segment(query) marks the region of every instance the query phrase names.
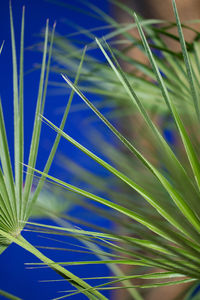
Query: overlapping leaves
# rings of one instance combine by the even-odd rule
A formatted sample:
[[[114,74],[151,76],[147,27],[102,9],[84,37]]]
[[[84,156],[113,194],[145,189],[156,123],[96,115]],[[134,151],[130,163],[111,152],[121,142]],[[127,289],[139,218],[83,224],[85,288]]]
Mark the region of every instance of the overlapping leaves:
[[[187,282],[198,282],[200,277],[199,271],[200,235],[199,187],[199,162],[197,146],[189,135],[188,124],[183,116],[185,112],[192,116],[198,129],[199,107],[198,99],[199,89],[197,83],[197,74],[185,43],[175,1],[172,1],[182,50],[181,59],[174,60],[174,54],[164,51],[164,58],[160,59],[154,56],[137,17],[135,15],[136,22],[146,54],[152,67],[144,67],[156,82],[149,84],[159,92],[161,105],[173,120],[176,133],[183,146],[183,155],[187,162],[181,160],[163,137],[159,127],[153,122],[141,95],[137,91],[132,83],[132,78],[123,71],[118,63],[113,50],[102,40],[95,40],[110,66],[104,69],[116,81],[114,87],[121,84],[121,88],[128,99],[134,104],[147,127],[156,145],[161,160],[157,166],[149,160],[135,144],[120,133],[100,112],[89,100],[79,88],[75,85],[64,75],[64,79],[69,85],[93,111],[99,118],[134,156],[152,176],[155,181],[159,191],[164,191],[163,199],[155,190],[153,194],[150,187],[144,187],[126,174],[93,153],[47,119],[42,117],[45,122],[68,141],[110,172],[131,189],[134,196],[139,194],[138,201],[147,201],[155,217],[150,216],[147,210],[140,209],[135,205],[128,209],[124,203],[117,204],[114,197],[110,200],[72,185],[39,171],[38,173],[68,190],[111,208],[116,214],[115,222],[119,223],[119,216],[128,218],[128,225],[123,227],[126,233],[122,234],[94,231],[75,230],[55,227],[48,227],[52,234],[60,231],[89,236],[96,239],[96,243],[102,244],[106,248],[119,254],[120,258],[110,260],[77,262],[73,264],[82,264],[111,263],[143,266],[148,274],[139,274],[127,276],[108,278],[106,283],[96,286],[96,290],[127,288],[134,288],[134,282],[130,287],[117,285],[122,281],[136,278],[149,279],[160,279],[160,282],[139,285],[145,288],[166,285],[172,285]],[[144,93],[151,95],[148,85],[140,83]],[[73,292],[60,297],[60,299],[79,293]],[[152,268],[162,268],[162,272],[152,272]],[[166,78],[162,78],[160,70],[165,72]],[[144,27],[149,33],[151,27]],[[60,262],[62,266],[70,262]],[[155,39],[159,44],[163,41]],[[199,46],[195,42],[194,49]],[[195,140],[198,144],[198,135]],[[195,54],[195,60],[199,59]],[[167,279],[163,283],[162,279]],[[177,78],[174,73],[179,75]]]

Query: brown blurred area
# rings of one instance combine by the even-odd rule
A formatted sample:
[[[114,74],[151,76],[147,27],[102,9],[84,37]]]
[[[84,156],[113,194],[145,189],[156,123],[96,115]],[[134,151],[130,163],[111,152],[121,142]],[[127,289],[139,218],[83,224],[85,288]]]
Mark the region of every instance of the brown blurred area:
[[[174,16],[172,6],[172,1],[170,0],[120,0],[118,1],[124,4],[125,4],[132,9],[143,16],[145,18],[152,18],[170,20],[174,20]],[[183,22],[184,21],[194,19],[198,19],[200,14],[199,10],[200,6],[200,1],[198,0],[176,0],[177,8],[178,6],[179,15]]]
[[[147,19],[159,19],[164,20],[175,21],[172,4],[172,0],[117,0],[126,5],[132,9],[143,17]],[[145,292],[144,299],[147,300],[182,300],[184,297],[184,291],[188,288],[188,284],[182,285],[163,287],[158,288],[149,290]],[[180,18],[182,23],[186,21],[200,19],[200,0],[176,0],[176,2]],[[129,23],[133,22],[133,18],[129,15],[120,9],[113,5],[112,13],[116,20],[120,23]],[[147,58],[142,54],[138,48],[134,48],[129,51],[128,55],[137,60],[144,63],[148,63]],[[165,41],[169,48],[174,50],[180,51],[179,44],[171,39],[166,39],[164,36]],[[131,299],[128,293],[121,291],[120,293],[119,291],[114,295],[113,299],[121,299],[126,300]],[[185,39],[190,42],[194,39],[195,33],[190,30],[184,29],[184,33]],[[200,31],[200,23],[190,25],[191,27],[199,31]],[[134,68],[132,70],[128,64],[123,65],[126,71],[134,72]],[[137,30],[133,30],[129,32],[135,37],[138,38],[139,36]],[[135,117],[139,121],[140,117],[135,115],[133,120],[129,119],[129,124],[133,125],[135,121]],[[172,34],[177,34],[176,27],[171,30]],[[130,275],[131,270],[126,267],[124,270],[125,274],[127,271]],[[132,136],[135,136],[134,129],[132,131]],[[141,145],[143,142],[141,139]],[[148,148],[148,145],[145,146]]]
[[[126,5],[143,17],[147,19],[158,19],[171,21],[175,21],[175,19],[171,0],[119,0],[121,3]],[[182,22],[193,20],[200,19],[200,0],[175,0],[178,8],[179,16]],[[133,18],[129,15],[125,13],[120,9],[113,5],[113,13],[115,17],[119,23],[129,23],[133,22]],[[129,55],[142,62],[147,62],[147,59],[136,47],[129,52]],[[184,29],[184,36],[187,41],[192,41],[195,35],[195,33],[188,29]],[[173,41],[172,39],[168,39],[164,38],[169,48],[176,50],[179,46],[177,42]],[[200,27],[200,24],[199,23],[190,25],[190,26],[198,31]],[[137,30],[132,30],[131,33],[134,36],[138,38],[138,34]],[[169,31],[175,34],[177,33],[176,28],[174,28]]]

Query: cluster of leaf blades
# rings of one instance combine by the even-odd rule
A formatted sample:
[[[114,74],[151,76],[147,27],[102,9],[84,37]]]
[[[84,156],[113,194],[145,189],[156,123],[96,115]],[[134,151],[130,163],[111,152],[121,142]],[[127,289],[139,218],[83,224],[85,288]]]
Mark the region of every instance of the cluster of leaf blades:
[[[198,282],[199,278],[199,210],[198,206],[199,196],[199,162],[196,150],[180,116],[180,112],[185,111],[186,102],[181,102],[181,111],[178,103],[183,99],[189,101],[190,113],[195,120],[199,118],[198,90],[196,70],[191,62],[188,54],[176,8],[175,2],[173,2],[186,70],[180,60],[174,61],[167,52],[166,59],[167,63],[173,63],[174,70],[180,75],[178,79],[165,68],[166,78],[162,78],[159,71],[164,65],[157,57],[153,56],[140,24],[136,16],[136,22],[147,54],[153,69],[143,66],[158,84],[145,83],[160,93],[161,105],[173,119],[185,149],[185,155],[188,159],[188,164],[183,166],[164,139],[158,128],[152,121],[143,103],[143,99],[130,81],[129,74],[125,74],[120,67],[111,48],[103,41],[97,40],[97,43],[111,67],[103,69],[115,80],[115,86],[121,82],[121,90],[139,111],[141,115],[155,139],[163,160],[165,171],[155,166],[104,117],[92,104],[77,87],[77,80],[73,85],[67,77],[63,76],[65,80],[125,146],[144,166],[156,180],[157,187],[165,190],[166,194],[163,199],[155,193],[151,193],[148,188],[144,188],[125,174],[104,161],[66,134],[63,130],[73,94],[66,109],[60,129],[43,117],[45,121],[56,130],[58,134],[46,167],[43,172],[39,172],[42,176],[34,194],[31,193],[31,189],[40,134],[41,120],[38,115],[43,113],[48,71],[44,80],[44,73],[47,50],[48,28],[47,26],[45,40],[46,48],[44,54],[36,117],[35,135],[33,132],[32,150],[30,155],[28,171],[24,190],[22,185],[23,179],[22,169],[23,155],[23,138],[23,39],[21,45],[21,53],[19,95],[17,90],[18,85],[13,25],[11,26],[12,34],[14,77],[15,137],[15,176],[12,175],[11,164],[9,160],[7,142],[4,127],[3,114],[1,114],[2,129],[1,136],[4,145],[1,156],[2,166],[2,184],[8,182],[4,189],[5,193],[2,197],[2,212],[1,216],[2,224],[1,232],[2,240],[2,252],[5,247],[5,243],[14,242],[36,255],[46,264],[50,266],[67,279],[79,290],[58,298],[61,299],[82,292],[91,299],[106,299],[97,291],[126,288],[133,292],[134,281],[130,282],[131,279],[140,278],[152,282],[139,286],[144,288],[171,285],[187,282]],[[55,263],[44,256],[19,235],[27,220],[31,214],[33,205],[37,198],[44,182],[44,178],[48,178],[63,186],[67,189],[111,208],[112,212],[110,215],[117,224],[119,217],[130,218],[130,222],[121,222],[128,234],[120,234],[116,231],[111,233],[105,230],[99,231],[87,231],[70,228],[49,227],[38,223],[40,230],[44,227],[54,233],[64,232],[88,238],[95,239],[97,244],[115,252],[112,255],[101,251],[102,261],[65,262]],[[110,190],[111,201],[56,179],[47,174],[61,135],[105,168],[131,188],[135,198],[135,192],[148,202],[148,209],[138,209],[136,200],[128,199],[133,202],[132,208],[127,208],[123,201],[119,204],[115,203],[116,192]],[[102,263],[145,267],[142,274],[122,275],[116,275],[108,277],[97,277],[107,282],[93,288],[64,269],[59,265],[97,264]],[[170,76],[175,77],[177,86],[184,89],[186,93],[169,83],[174,81]],[[142,299],[138,293],[132,293],[133,299]],[[198,45],[195,43],[196,51],[194,57],[198,62],[197,49]],[[163,269],[162,273],[152,269],[157,267]],[[175,102],[173,90],[175,92],[176,98],[179,102]],[[129,280],[130,284],[119,285]],[[153,284],[152,280],[162,280]],[[152,94],[148,89],[148,94]],[[107,191],[110,187],[106,186]]]
[[[65,74],[63,78],[67,83],[119,140],[133,156],[133,161],[138,160],[155,180],[158,191],[164,191],[164,196],[160,197],[160,193],[151,192],[151,187],[144,187],[126,174],[105,161],[78,142],[43,116],[40,117],[61,136],[71,143],[107,170],[132,190],[133,198],[138,198],[142,203],[147,202],[150,209],[138,209],[137,201],[132,199],[133,203],[132,208],[128,208],[124,199],[119,205],[115,199],[115,194],[112,190],[112,201],[62,181],[41,171],[36,170],[38,174],[45,177],[68,190],[111,208],[110,216],[117,224],[119,217],[129,221],[121,224],[125,233],[120,233],[116,230],[112,232],[104,231],[88,231],[65,228],[61,228],[54,226],[41,226],[35,223],[30,224],[39,226],[41,231],[49,230],[52,234],[60,232],[64,234],[71,233],[93,238],[96,242],[114,253],[111,260],[74,262],[74,265],[83,264],[82,265],[103,263],[145,267],[142,273],[130,275],[103,277],[97,277],[108,281],[95,287],[96,290],[112,290],[124,288],[131,289],[138,286],[144,288],[172,285],[189,282],[198,283],[200,278],[199,268],[200,238],[200,214],[199,205],[200,165],[198,153],[199,103],[198,71],[195,65],[199,66],[198,50],[198,44],[194,42],[192,55],[188,53],[188,46],[185,41],[175,2],[172,0],[181,49],[181,59],[176,60],[174,55],[168,51],[163,52],[164,58],[160,59],[153,54],[143,30],[141,24],[136,15],[135,19],[145,52],[149,60],[151,67],[144,66],[143,70],[147,70],[156,83],[146,82],[147,86],[141,82],[141,87],[144,93],[151,96],[151,90],[150,86],[160,93],[161,105],[173,121],[176,133],[180,140],[183,148],[184,163],[164,138],[160,129],[152,120],[147,106],[143,104],[143,99],[134,88],[134,76],[125,73],[120,66],[111,47],[104,40],[96,39],[97,44],[104,55],[111,69],[103,68],[116,83],[115,87],[121,85],[121,89],[143,119],[155,143],[162,163],[158,166],[153,163],[134,145],[134,141],[130,141],[115,128],[88,99],[77,85],[72,83]],[[149,279],[150,283],[138,285],[134,285],[134,280],[130,286],[119,285],[124,281],[135,278]],[[196,125],[195,144],[189,133],[188,127],[189,122],[185,120],[185,115]],[[75,295],[81,291],[68,292],[59,298],[60,299]],[[68,265],[72,262],[60,262],[61,265]],[[151,28],[144,26],[148,33]],[[141,299],[139,295],[135,295],[135,299]],[[161,74],[161,70],[165,74],[165,78]],[[154,42],[162,43],[160,39]],[[154,270],[161,268],[162,272]],[[160,282],[151,282],[156,279]],[[133,169],[132,173],[139,171]]]
[[[82,292],[91,299],[105,299],[97,290],[93,290],[90,285],[44,255],[24,238],[21,233],[27,221],[33,213],[36,204],[45,181],[42,176],[35,187],[33,180],[34,174],[31,168],[35,168],[38,154],[41,131],[42,122],[39,117],[44,111],[48,81],[52,51],[53,39],[54,39],[55,23],[54,25],[51,37],[49,42],[49,21],[47,20],[45,31],[45,36],[43,50],[43,55],[38,93],[34,122],[28,162],[29,166],[25,179],[23,174],[24,154],[24,98],[23,94],[24,84],[24,25],[24,21],[25,9],[23,8],[21,31],[20,64],[19,73],[18,78],[17,59],[13,20],[11,4],[10,5],[10,15],[13,73],[13,95],[14,117],[14,169],[12,166],[3,113],[2,102],[0,102],[0,163],[1,161],[0,175],[0,253],[6,250],[9,245],[14,242],[19,246],[28,251],[49,266],[66,280],[70,282],[76,289],[86,290]],[[61,137],[57,135],[44,169],[45,173],[49,171]],[[60,129],[63,129],[66,121],[69,109],[74,93],[72,92],[69,98],[69,105],[67,106],[65,114],[60,125]],[[20,299],[2,290],[0,290],[1,295],[11,299]],[[84,54],[77,72],[75,83],[77,83],[83,62]],[[4,45],[2,44],[0,51],[1,53]]]
[[[54,65],[52,69],[57,72],[73,75],[79,59],[81,51],[77,44],[78,35],[85,35],[91,42],[88,47],[91,54],[87,54],[85,58],[86,63],[82,71],[79,81],[83,83],[80,87],[82,91],[86,91],[96,95],[104,96],[102,102],[98,103],[100,105],[116,107],[116,102],[118,109],[111,114],[116,117],[123,115],[132,114],[136,109],[135,104],[131,101],[129,96],[118,82],[112,71],[106,63],[102,63],[99,58],[92,55],[92,51],[97,48],[94,42],[95,35],[89,30],[84,30],[76,24],[72,24],[79,31],[74,34],[69,35],[68,38],[57,35],[55,37],[53,56],[58,65]],[[113,18],[105,13],[98,7],[86,1],[86,8],[94,14],[94,18],[102,18],[107,25],[105,28],[110,30],[104,37],[107,42],[112,46],[112,50],[120,61],[124,64],[128,65],[131,71],[125,73],[128,79],[138,96],[143,99],[143,105],[149,110],[155,110],[162,114],[168,112],[165,103],[163,103],[159,87],[153,83],[157,80],[151,67],[137,60],[137,57],[132,57],[127,53],[134,48],[139,48],[141,52],[145,52],[141,41],[128,32],[136,27],[136,23],[126,24],[120,24]],[[182,51],[177,52],[170,50],[163,38],[167,37],[173,41],[176,41],[178,46],[179,37],[169,32],[169,30],[177,26],[173,22],[169,22],[158,20],[141,20],[141,25],[145,28],[150,47],[154,50],[159,51],[161,57],[155,57],[155,59],[160,71],[165,75],[164,80],[167,88],[171,91],[171,96],[178,109],[188,113],[195,108],[191,104],[192,100],[187,76],[183,66],[183,55]],[[186,45],[194,73],[194,79],[197,91],[198,90],[199,62],[199,45],[198,43],[199,33],[191,27],[191,23],[183,26],[194,33],[196,36],[193,43],[186,42]],[[113,0],[113,5],[119,6],[123,14],[125,12],[132,17],[131,9],[128,8],[120,2]],[[95,34],[99,35],[103,27],[95,28]],[[61,87],[65,85],[59,82],[55,84]],[[138,77],[138,72],[143,75]],[[180,98],[184,104],[180,103]],[[63,6],[68,5],[64,2]],[[148,89],[149,93],[144,92]],[[70,42],[74,39],[74,43]]]

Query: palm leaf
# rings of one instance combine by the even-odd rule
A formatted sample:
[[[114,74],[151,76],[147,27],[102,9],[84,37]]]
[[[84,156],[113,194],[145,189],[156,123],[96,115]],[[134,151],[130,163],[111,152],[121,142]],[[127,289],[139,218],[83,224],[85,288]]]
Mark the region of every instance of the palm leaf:
[[[21,233],[28,219],[32,213],[33,205],[36,201],[43,184],[43,177],[39,183],[36,195],[32,198],[33,174],[31,167],[35,167],[36,161],[37,160],[41,129],[41,119],[37,117],[44,111],[51,58],[54,35],[55,25],[54,26],[49,48],[49,57],[47,61],[48,47],[48,32],[49,30],[48,19],[46,24],[42,63],[39,87],[35,115],[34,125],[29,155],[30,171],[27,173],[23,189],[24,136],[23,105],[24,101],[23,96],[23,69],[24,27],[24,8],[22,15],[21,37],[20,58],[20,64],[19,79],[18,81],[17,62],[17,56],[16,52],[14,28],[11,4],[10,5],[10,15],[11,33],[12,53],[13,75],[13,90],[14,112],[14,172],[13,172],[6,133],[6,129],[4,119],[1,100],[0,102],[0,159],[2,168],[0,170],[0,202],[1,206],[0,213],[0,249],[1,253],[5,250],[10,243],[14,242],[37,257],[48,265],[66,280],[69,280],[73,286],[79,289],[91,299],[107,299],[95,289],[90,290],[91,286],[61,266],[55,263],[40,252],[26,240],[22,237]],[[54,158],[60,137],[58,135],[55,141],[46,166],[45,171],[48,171]],[[70,105],[73,97],[73,92],[69,100],[69,105],[64,118],[61,124],[62,129],[65,123]],[[84,53],[79,68],[77,75],[77,81],[80,72],[84,57]],[[86,291],[88,289],[91,291]]]
[[[189,281],[199,281],[198,260],[200,248],[199,242],[199,211],[198,207],[199,195],[199,163],[197,147],[187,130],[184,113],[195,120],[198,113],[197,95],[199,91],[197,85],[197,73],[190,59],[186,45],[184,41],[176,7],[173,1],[182,52],[179,59],[173,61],[175,55],[165,50],[164,59],[159,59],[153,55],[137,16],[136,21],[143,45],[153,69],[143,67],[140,63],[138,66],[147,72],[157,83],[155,90],[159,92],[164,109],[174,120],[175,130],[183,144],[185,150],[184,156],[190,163],[185,165],[163,137],[159,127],[155,125],[141,99],[137,94],[132,83],[135,78],[122,70],[115,56],[116,51],[112,50],[110,46],[106,45],[111,57],[107,54],[102,42],[97,39],[97,43],[110,65],[111,69],[101,66],[96,68],[99,72],[98,77],[105,76],[111,78],[115,93],[119,90],[117,82],[112,80],[116,75],[122,85],[123,93],[128,95],[129,101],[133,103],[146,123],[151,136],[154,136],[158,146],[159,153],[163,158],[160,163],[164,163],[165,172],[162,167],[152,164],[139,149],[114,127],[108,120],[88,99],[79,88],[75,85],[64,75],[64,79],[69,85],[93,111],[98,117],[135,156],[134,161],[138,160],[155,178],[160,190],[166,191],[164,199],[155,194],[151,194],[148,187],[144,187],[105,160],[96,155],[78,142],[43,116],[42,119],[59,134],[127,185],[138,194],[150,205],[156,217],[151,218],[145,210],[139,210],[137,206],[128,209],[125,203],[118,204],[114,196],[111,200],[60,180],[50,175],[32,168],[33,171],[78,195],[102,204],[110,208],[118,214],[127,217],[132,223],[137,222],[139,230],[138,234],[145,233],[138,238],[130,237],[130,233],[122,235],[111,233],[98,232],[61,228],[45,225],[41,231],[57,234],[60,230],[63,234],[69,232],[80,235],[88,235],[97,240],[99,244],[103,243],[106,248],[121,252],[122,260],[85,261],[72,263],[85,265],[100,263],[139,265],[145,266],[145,270],[154,267],[159,267],[173,275],[179,274],[184,278],[180,280],[146,284],[139,286],[144,288],[183,283]],[[153,36],[157,49],[163,49],[164,45],[157,32],[148,25],[144,25],[145,32]],[[91,10],[103,17],[118,29],[119,25],[94,5],[86,3]],[[119,289],[124,287],[117,286],[113,287],[107,283],[94,287],[98,289]],[[140,275],[144,278],[153,276],[159,278],[159,274],[151,274]],[[126,274],[123,279],[115,279],[114,283],[130,279]],[[80,293],[75,291],[70,294],[59,297],[60,299]],[[181,74],[179,79],[170,73],[171,69],[177,74]],[[179,93],[176,88],[182,85],[183,81],[185,85]],[[178,40],[176,36],[167,34],[164,29],[165,34],[173,39]],[[166,78],[161,77],[160,70],[167,74]],[[129,34],[124,34],[127,38],[134,42]],[[89,56],[86,60],[89,65],[92,60]],[[182,101],[180,109],[179,104],[182,99],[186,100],[188,95],[188,101]],[[69,264],[69,262],[60,262],[61,265]],[[198,61],[197,51],[194,59]],[[131,284],[130,288],[138,285]],[[185,112],[189,106],[191,110]],[[144,81],[140,80],[141,87]],[[155,234],[146,234],[151,231]],[[104,189],[109,189],[105,184]],[[33,223],[31,225],[42,226]],[[99,62],[95,61],[97,67]],[[150,86],[154,86],[153,82]],[[193,197],[189,197],[192,193]]]

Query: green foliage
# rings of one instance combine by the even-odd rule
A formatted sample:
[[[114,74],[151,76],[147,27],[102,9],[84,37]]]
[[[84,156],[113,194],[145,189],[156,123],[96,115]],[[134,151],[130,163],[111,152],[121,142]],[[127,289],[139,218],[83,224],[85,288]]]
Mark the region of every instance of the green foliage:
[[[76,264],[95,264],[99,263],[129,265],[130,273],[138,270],[137,274],[110,277],[104,278],[106,282],[95,287],[98,290],[130,289],[134,287],[145,288],[172,285],[188,282],[199,283],[200,276],[199,272],[200,234],[199,187],[200,180],[199,143],[198,133],[199,123],[199,90],[197,68],[199,61],[197,54],[198,43],[189,44],[185,42],[175,2],[173,0],[173,5],[178,33],[178,37],[168,33],[168,26],[157,29],[134,16],[145,53],[149,60],[150,66],[143,65],[116,49],[111,48],[105,40],[109,40],[109,34],[103,39],[96,39],[97,45],[102,52],[110,67],[105,64],[99,64],[98,60],[86,55],[85,67],[80,78],[83,81],[88,80],[90,86],[72,84],[66,74],[73,75],[73,70],[79,51],[74,49],[69,55],[70,63],[57,50],[68,50],[75,46],[57,35],[55,42],[54,58],[61,64],[69,66],[72,72],[58,68],[53,70],[62,71],[64,80],[80,97],[125,147],[129,154],[121,152],[109,144],[112,164],[96,155],[43,116],[40,116],[50,127],[97,163],[110,172],[116,179],[116,184],[126,193],[117,196],[109,185],[99,188],[101,192],[105,190],[110,199],[80,188],[37,170],[38,174],[45,176],[50,180],[70,191],[110,208],[107,217],[111,219],[117,224],[113,231],[102,230],[90,231],[60,228],[55,226],[44,226],[43,230],[51,230],[51,234],[69,232],[92,238],[98,244],[117,256],[109,260],[73,262]],[[137,141],[131,139],[122,134],[92,103],[84,93],[84,89],[95,94],[107,96],[107,100],[117,101],[118,96],[125,102],[124,106],[129,109],[129,114],[139,115],[148,133],[145,137],[154,146],[155,154],[150,150],[138,147]],[[173,129],[179,143],[175,149],[165,140],[162,132],[163,128],[154,122],[151,114],[154,109],[157,115],[161,113],[171,117]],[[148,76],[148,80],[128,72],[123,71],[115,55],[126,60],[141,71],[143,75]],[[167,48],[159,33],[180,41],[181,53],[176,53]],[[88,4],[93,12],[98,12],[114,29],[112,37],[118,34],[119,26],[112,18],[106,15],[92,4]],[[119,283],[135,278],[149,280],[149,283],[135,284],[133,279],[131,286],[123,286]],[[127,25],[122,27],[120,33],[129,38],[133,44],[141,48],[141,42],[136,42],[133,37],[127,34]],[[163,57],[159,58],[152,53],[152,47],[161,50]],[[58,298],[62,299],[80,293],[75,291]],[[60,262],[61,265],[68,265],[70,262]],[[98,178],[94,190],[98,190]],[[131,269],[131,265],[138,266],[135,270]],[[136,135],[137,139],[145,138],[140,135]],[[163,271],[156,272],[156,267]],[[148,42],[150,36],[152,44]],[[155,97],[155,91],[159,98]]]
[[[85,289],[92,289],[88,291],[84,290],[83,293],[91,299],[106,299],[97,290],[93,290],[88,284],[67,270],[44,255],[26,240],[22,237],[21,232],[32,214],[40,192],[44,184],[44,177],[41,177],[34,192],[32,191],[34,175],[32,169],[35,168],[38,154],[42,122],[39,117],[44,111],[51,58],[55,27],[54,25],[48,48],[49,30],[49,20],[46,24],[41,71],[33,129],[28,162],[29,165],[23,187],[24,144],[24,112],[23,107],[24,103],[23,90],[23,73],[24,33],[24,7],[23,9],[21,31],[20,64],[19,77],[18,76],[17,59],[12,11],[10,3],[10,19],[11,31],[12,53],[13,77],[13,93],[14,115],[14,173],[12,168],[3,113],[2,104],[0,101],[0,159],[1,163],[0,174],[0,254],[13,242],[33,254],[69,282],[76,288],[81,290]],[[60,137],[58,134],[53,145],[51,151],[44,169],[45,173],[49,171],[59,143]],[[66,121],[70,105],[74,93],[72,92],[69,99],[69,103],[60,126],[63,130]],[[84,52],[82,58],[78,71],[75,83],[77,83],[82,64],[84,57]],[[19,299],[3,291],[0,294],[13,299]],[[2,51],[3,46],[2,44],[0,51]],[[49,56],[47,60],[47,53]]]
[[[86,52],[86,47],[82,52],[69,41],[57,35],[54,38],[55,24],[49,40],[49,26],[47,20],[44,41],[40,80],[28,164],[24,160],[23,63],[24,33],[24,8],[21,29],[20,65],[18,77],[17,59],[12,11],[10,6],[13,75],[14,131],[14,172],[12,168],[2,106],[0,102],[0,158],[1,162],[0,177],[0,251],[3,252],[12,241],[34,255],[42,262],[27,264],[35,267],[48,265],[77,289],[69,291],[62,291],[64,295],[55,299],[62,299],[82,293],[90,299],[107,299],[100,291],[124,289],[136,300],[144,299],[136,288],[145,289],[187,283],[198,284],[200,279],[199,266],[200,242],[200,220],[199,195],[200,179],[199,142],[198,132],[199,126],[199,85],[200,67],[199,46],[197,40],[190,44],[184,40],[182,28],[194,29],[180,23],[175,1],[172,1],[177,24],[155,20],[143,20],[118,1],[112,0],[113,4],[118,6],[135,18],[135,23],[119,25],[116,21],[91,3],[85,2],[86,7],[91,10],[91,15],[103,18],[112,30],[103,38],[95,39],[87,49],[98,47],[107,62],[101,63]],[[118,148],[108,143],[100,133],[94,131],[95,141],[107,159],[95,154],[63,131],[75,92],[115,137],[120,144]],[[22,237],[21,232],[26,224],[30,230],[44,234],[73,236],[80,242],[82,251],[88,250],[100,258],[91,260],[55,262],[45,256]],[[66,158],[61,157],[63,165],[67,165],[76,176],[90,187],[91,191],[63,181],[48,174],[59,144],[61,136],[110,173],[105,180]],[[62,65],[51,69],[62,73],[63,82],[60,86],[67,84],[72,90],[59,127],[43,116],[52,54],[54,59]],[[94,213],[112,221],[114,225],[112,231],[92,225],[84,220],[75,220],[77,225],[86,224],[89,230],[77,228],[70,224],[70,217],[64,213],[70,204],[70,199],[88,208]],[[42,122],[50,126],[57,134],[49,156],[43,171],[36,170]],[[97,276],[93,278],[79,278],[63,267],[70,265],[94,265],[105,264],[111,269],[111,276]],[[176,145],[172,146],[164,139],[162,122],[155,122],[155,117],[169,117],[172,129],[177,139]],[[46,180],[63,188],[62,195],[68,198],[68,202],[58,201],[56,194],[40,193]],[[129,128],[131,137],[123,134],[120,126],[114,126],[110,120],[115,116],[133,117],[132,125],[123,121]],[[134,47],[139,47],[149,60],[148,66],[128,56],[127,51]],[[52,218],[58,225],[52,226],[30,222],[29,217],[38,215]],[[175,52],[168,48],[161,36],[166,36],[180,43],[181,52]],[[142,74],[124,71],[118,59],[126,62]],[[115,111],[107,117],[100,112],[101,107],[115,105]],[[101,102],[90,101],[87,93],[104,96],[105,100]],[[141,40],[134,38],[127,30],[138,27]],[[125,40],[118,40],[125,47],[121,50],[114,46],[119,35]],[[86,282],[93,279],[102,280],[102,284],[92,286]],[[179,31],[177,36],[167,31],[175,25]],[[33,181],[36,174],[38,178],[36,189],[32,191]],[[28,167],[23,188],[23,166]],[[1,295],[19,299],[1,290]],[[162,53],[161,58],[154,54],[155,48]],[[94,39],[91,32],[84,30],[83,33]],[[133,138],[131,125],[137,127]],[[56,247],[51,250],[66,250],[65,246],[58,249]],[[74,83],[69,80],[68,75],[74,77]],[[121,266],[129,266],[126,273]],[[137,119],[142,124],[141,129],[137,123]],[[158,29],[155,24],[162,25]],[[136,283],[135,278],[142,281]],[[95,203],[101,204],[100,209]],[[144,146],[143,141],[148,143]]]

